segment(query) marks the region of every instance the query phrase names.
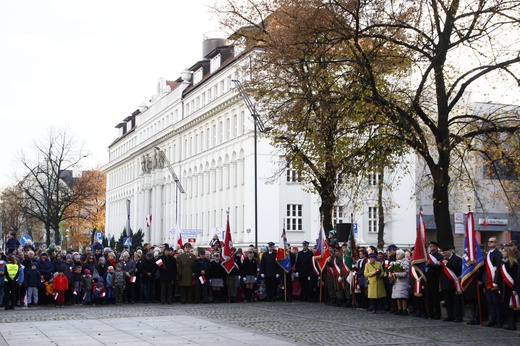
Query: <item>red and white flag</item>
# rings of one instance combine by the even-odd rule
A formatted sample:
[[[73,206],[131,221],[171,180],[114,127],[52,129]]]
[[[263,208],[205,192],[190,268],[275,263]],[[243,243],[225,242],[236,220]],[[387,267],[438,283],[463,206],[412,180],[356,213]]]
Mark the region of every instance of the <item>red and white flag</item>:
[[[476,256],[475,237],[475,233],[474,216],[472,211],[469,211],[466,215],[466,227],[465,234],[467,242],[467,263],[472,264],[476,263]]]
[[[182,238],[181,229],[179,225],[179,221],[177,220],[176,228],[175,233],[175,241],[174,243],[180,246],[181,249],[183,246],[183,242]]]
[[[150,227],[152,220],[152,214],[146,216],[146,221],[147,227]]]
[[[129,283],[135,283],[136,281],[136,276],[131,276],[129,281],[131,282]]]
[[[229,220],[229,216],[228,214],[227,221],[226,230],[224,239],[224,243],[222,249],[222,255],[223,261],[221,265],[222,265],[228,274],[229,274],[236,264],[235,263],[234,257],[232,251],[233,245],[230,228]]]
[[[57,299],[59,295],[56,291],[53,295],[54,300],[58,300]]]
[[[156,264],[160,267],[164,265],[163,261],[161,260],[163,259],[158,259],[156,262]]]
[[[421,237],[423,245],[424,244],[426,244],[426,228],[423,215],[423,211],[419,212],[419,220],[418,231]]]
[[[319,252],[320,252],[320,256],[316,259],[319,267],[320,271],[324,271],[323,270],[331,256],[327,240],[325,239],[325,235],[323,225],[321,225],[320,232],[317,243],[317,247]]]
[[[73,294],[76,295],[77,295],[77,291],[78,290],[74,289]]]
[[[226,233],[225,231],[224,243],[222,249],[222,255],[224,259],[226,261],[230,259],[232,254],[232,249],[233,245],[229,221],[229,215],[227,218]]]
[[[201,275],[199,278],[199,280],[201,284],[205,284],[207,280],[206,279],[204,275]]]

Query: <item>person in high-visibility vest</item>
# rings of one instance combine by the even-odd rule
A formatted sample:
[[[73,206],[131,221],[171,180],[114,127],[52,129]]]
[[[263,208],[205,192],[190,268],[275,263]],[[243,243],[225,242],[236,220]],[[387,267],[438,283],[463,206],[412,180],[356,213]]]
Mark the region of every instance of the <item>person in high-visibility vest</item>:
[[[17,296],[19,270],[19,266],[16,261],[14,256],[12,255],[8,257],[8,264],[6,265],[5,278],[5,293],[6,305],[5,310],[14,309],[14,305],[16,304]]]

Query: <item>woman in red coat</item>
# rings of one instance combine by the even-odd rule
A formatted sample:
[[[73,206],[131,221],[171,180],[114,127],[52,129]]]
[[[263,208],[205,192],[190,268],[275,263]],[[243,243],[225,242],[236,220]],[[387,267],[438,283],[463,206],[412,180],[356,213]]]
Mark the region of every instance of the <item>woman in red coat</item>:
[[[55,290],[56,307],[63,307],[64,305],[64,301],[65,291],[68,289],[69,285],[67,277],[64,274],[62,270],[61,269],[55,277],[54,276],[53,286],[54,292]]]

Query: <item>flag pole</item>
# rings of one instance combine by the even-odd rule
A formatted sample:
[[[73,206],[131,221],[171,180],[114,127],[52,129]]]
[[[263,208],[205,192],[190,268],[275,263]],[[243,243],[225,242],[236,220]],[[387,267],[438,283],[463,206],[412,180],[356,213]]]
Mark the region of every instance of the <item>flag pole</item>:
[[[320,291],[319,296],[319,300],[321,304],[322,300],[322,288],[323,270],[320,270],[320,277],[318,278],[319,280]]]
[[[477,298],[478,311],[479,317],[479,324],[482,325],[483,325],[483,320],[481,303],[481,299],[479,285],[479,281],[477,275],[477,273],[474,273],[474,280],[476,280],[476,284]],[[468,209],[468,212],[471,211],[471,204],[468,203],[467,205]],[[468,245],[469,243],[469,238],[467,241]],[[477,246],[477,243],[475,243],[474,246]],[[469,202],[469,198],[468,196],[468,200]],[[468,250],[469,252],[469,247]]]
[[[284,301],[287,302],[287,291],[286,276],[287,273],[284,272],[283,274],[284,278]]]

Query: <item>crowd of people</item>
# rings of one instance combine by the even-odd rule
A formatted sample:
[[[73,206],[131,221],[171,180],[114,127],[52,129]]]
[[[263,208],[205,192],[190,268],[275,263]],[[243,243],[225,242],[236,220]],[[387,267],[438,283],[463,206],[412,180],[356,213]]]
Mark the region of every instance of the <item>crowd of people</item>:
[[[0,248],[0,301],[6,310],[20,306],[28,308],[44,305],[60,307],[76,304],[88,305],[150,303],[171,304],[179,300],[181,304],[253,302],[258,301],[300,301],[323,302],[329,305],[366,310],[372,313],[391,313],[395,315],[441,320],[441,303],[446,309],[445,322],[462,322],[466,305],[470,308],[469,325],[478,324],[487,320],[486,326],[516,330],[516,312],[520,307],[517,294],[520,290],[519,254],[516,241],[499,245],[495,236],[489,239],[485,262],[464,287],[459,286],[463,259],[456,254],[453,246],[440,247],[435,241],[428,242],[427,251],[428,260],[420,270],[412,266],[413,249],[400,249],[393,244],[387,247],[386,253],[373,246],[360,247],[355,250],[353,263],[349,265],[345,260],[345,253],[352,249],[347,243],[337,244],[334,231],[330,231],[327,241],[331,254],[323,267],[318,266],[320,255],[315,245],[311,250],[309,242],[304,241],[299,249],[295,246],[287,248],[290,265],[288,270],[279,265],[274,242],[270,242],[260,250],[252,245],[245,248],[231,248],[230,260],[223,265],[222,245],[216,236],[207,248],[193,248],[189,242],[175,249],[166,244],[155,246],[145,244],[131,252],[126,246],[120,254],[96,242],[80,253],[72,249],[62,249],[56,245],[34,247],[29,240],[23,247],[13,233],[6,245],[6,254]]]

